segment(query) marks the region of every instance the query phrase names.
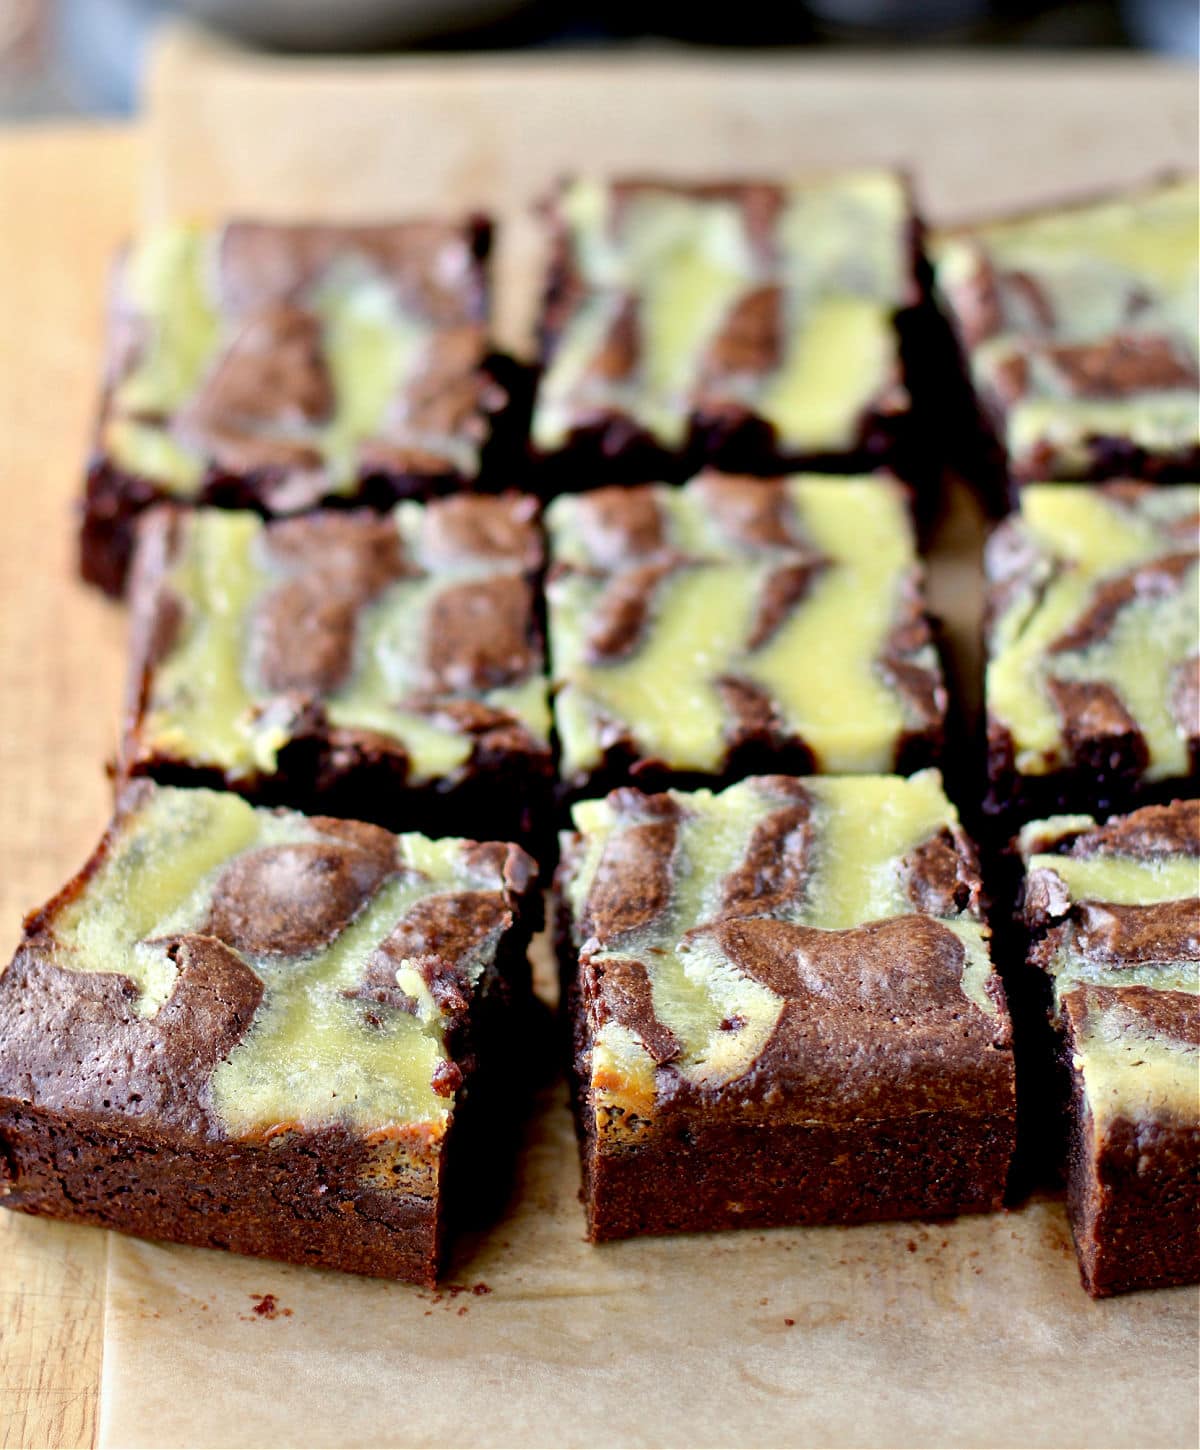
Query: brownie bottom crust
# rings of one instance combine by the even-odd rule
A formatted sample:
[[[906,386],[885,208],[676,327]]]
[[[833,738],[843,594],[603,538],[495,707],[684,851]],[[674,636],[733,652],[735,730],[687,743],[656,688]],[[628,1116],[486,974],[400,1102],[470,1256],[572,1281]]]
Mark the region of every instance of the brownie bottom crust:
[[[1068,1169],[1068,1206],[1084,1287],[1097,1298],[1136,1290],[1200,1282],[1200,1129],[1161,1123],[1134,1123],[1121,1119],[1110,1127],[1099,1145],[1093,1145],[1092,1116],[1077,1103]]]
[[[520,1049],[544,1035],[544,1026],[524,1003],[507,1029],[509,1056],[499,1063],[486,1057],[488,1044],[479,1044],[486,1064],[471,1076],[469,1092],[445,1145],[431,1165],[428,1194],[404,1193],[378,1184],[379,1173],[364,1179],[362,1141],[336,1129],[281,1134],[260,1142],[181,1143],[156,1135],[151,1124],[122,1128],[110,1117],[67,1115],[0,1099],[0,1206],[32,1215],[112,1229],[129,1235],[433,1286],[444,1263],[449,1230],[484,1226],[503,1206],[509,1193],[520,1130],[535,1076]]]
[[[731,1228],[855,1223],[912,1217],[937,1217],[994,1210],[1002,1205],[1016,1127],[1011,1117],[981,1117],[963,1114],[934,1114],[844,1127],[814,1124],[661,1123],[652,1142],[618,1151],[601,1151],[594,1132],[581,1124],[584,1196],[592,1241]]]
[[[84,1120],[0,1101],[0,1205],[35,1215],[85,1223],[134,1235],[432,1285],[441,1260],[443,1225],[436,1194],[424,1197],[362,1186],[360,1148],[347,1136],[336,1133],[286,1135],[256,1144],[217,1143],[187,1147],[157,1140],[152,1129],[116,1131],[111,1119]]]
[[[912,483],[906,436],[900,430],[880,428],[865,441],[842,453],[789,454],[778,449],[771,429],[757,420],[750,420],[735,428],[715,425],[697,434],[697,438],[677,451],[667,450],[622,420],[613,420],[575,430],[560,452],[530,454],[534,491],[545,498],[612,485],[681,484],[707,468],[730,474],[774,479],[796,473],[859,475],[886,468]]]
[[[1195,793],[1200,761],[1194,761],[1190,775],[1148,782],[1142,777],[1143,764],[1133,762],[1130,752],[1117,745],[1104,759],[1098,749],[1095,759],[1041,776],[1019,776],[1008,769],[992,767],[982,804],[981,826],[985,844],[1002,851],[1019,828],[1027,822],[1062,814],[1086,813],[1102,819],[1149,805],[1163,805]]]
[[[820,773],[812,750],[800,740],[781,740],[768,728],[759,734],[743,741],[731,750],[718,770],[711,772],[677,769],[658,760],[642,758],[627,742],[609,746],[596,766],[574,778],[560,782],[554,795],[564,829],[569,823],[569,809],[581,800],[604,797],[611,791],[631,785],[648,795],[671,790],[688,791],[707,789],[717,793],[751,776],[779,774],[802,777]],[[947,725],[940,723],[924,731],[910,730],[899,738],[891,770],[898,775],[910,775],[928,767],[947,769]],[[940,641],[940,622],[931,620],[937,646],[939,668],[944,668],[945,653]]]

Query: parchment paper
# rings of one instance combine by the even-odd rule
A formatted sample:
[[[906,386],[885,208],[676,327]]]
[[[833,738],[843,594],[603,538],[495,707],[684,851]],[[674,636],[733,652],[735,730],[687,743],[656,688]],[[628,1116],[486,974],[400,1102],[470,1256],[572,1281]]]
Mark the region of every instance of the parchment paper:
[[[533,1125],[511,1213],[493,1231],[459,1247],[441,1292],[117,1238],[111,1242],[101,1429],[102,1446],[602,1445],[1143,1446],[1195,1444],[1196,1296],[1185,1288],[1093,1304],[1082,1291],[1062,1206],[1041,1200],[1017,1212],[940,1222],[697,1236],[592,1247],[584,1243],[575,1148],[563,1089],[548,1092]]]
[[[460,1243],[441,1292],[113,1237],[110,1254],[101,1423],[102,1445],[1192,1445],[1196,1443],[1197,1294],[1182,1289],[1093,1304],[1082,1291],[1061,1203],[1046,1197],[1016,1211],[958,1221],[714,1235],[589,1247],[584,1241],[577,1158],[562,1085],[546,1090],[531,1125],[510,1212],[491,1232]],[[484,203],[515,221],[502,252],[500,311],[509,337],[524,333],[533,278],[533,235],[520,210],[558,172],[573,168],[775,171],[876,159],[909,162],[933,211],[944,216],[1143,175],[1167,163],[1194,164],[1195,108],[1191,91],[1113,69],[1115,87],[1072,69],[934,65],[908,72],[881,63],[641,64],[632,72],[568,61],[351,65],[243,61],[184,38],[170,41],[151,80],[150,212],[367,215]],[[931,591],[972,694],[976,681],[980,515],[961,491],[936,540]]]

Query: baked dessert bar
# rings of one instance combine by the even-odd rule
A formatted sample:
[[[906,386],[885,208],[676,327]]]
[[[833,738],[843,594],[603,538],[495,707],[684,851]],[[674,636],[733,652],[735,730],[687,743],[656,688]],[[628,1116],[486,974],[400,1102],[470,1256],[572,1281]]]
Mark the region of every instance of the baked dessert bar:
[[[554,708],[564,782],[571,793],[596,794],[630,779],[647,789],[729,780],[756,772],[906,772],[934,762],[941,748],[947,699],[925,606],[904,487],[885,477],[800,476],[768,481],[708,473],[675,490],[664,486],[613,487],[557,498],[547,509],[551,564],[547,588]]]
[[[392,835],[372,825],[254,808],[235,794],[162,788],[143,780],[123,794],[113,824],[90,862],[46,907],[27,918],[23,942],[0,980],[0,1202],[9,1208],[166,1239],[424,1283],[437,1275],[448,1208],[465,1195],[471,1132],[519,1112],[514,1074],[530,991],[526,946],[540,910],[533,863],[517,846]]]
[[[573,1078],[589,1233],[594,1240],[681,1231],[954,1214],[998,1207],[1014,1145],[1015,1098],[1009,1020],[1002,986],[991,964],[976,860],[935,770],[902,777],[753,777],[723,791],[648,795],[630,787],[574,806],[575,833],[563,837],[559,947],[574,1036]]]
[[[1044,974],[1069,1102],[1068,1205],[1084,1283],[1092,1295],[1200,1281],[1200,800],[1148,807],[1101,824],[1087,816],[1061,816],[1031,823],[1020,833],[1020,851],[1026,871],[1021,915],[1030,937],[1030,965]]]
[[[507,395],[490,364],[487,276],[491,224],[478,216],[459,223],[417,222],[348,226],[237,222],[215,227],[187,223],[162,226],[136,241],[119,261],[113,283],[102,404],[82,519],[81,564],[84,577],[117,594],[122,588],[136,514],[159,499],[256,509],[267,516],[294,514],[323,503],[355,502],[384,507],[402,497],[425,496],[479,483],[485,446]]]
[[[920,231],[904,179],[887,171],[864,171],[778,184],[759,181],[695,184],[653,179],[576,179],[562,186],[549,208],[552,254],[541,325],[543,372],[534,407],[531,440],[554,492],[609,482],[682,480],[703,463],[765,475],[801,466],[858,470],[894,461],[911,407],[906,372],[921,332]]]
[[[1013,482],[1129,476],[1170,480],[1200,477],[1200,418],[1197,317],[1198,258],[1196,233],[1200,191],[1194,178],[1174,178],[1082,204],[1053,208],[935,235],[930,241],[936,292],[957,340],[983,433],[985,473]]]
[[[987,646],[986,689],[989,787],[984,806],[993,815],[1012,822],[1067,809],[1104,812],[1180,793],[1200,767],[1200,484],[1163,489],[1150,485],[1116,482],[1097,486],[1028,485],[1021,493],[1020,510],[997,528],[987,544]]]
[[[144,515],[130,595],[133,620],[133,676],[122,772],[172,783],[222,785],[263,803],[285,804],[437,835],[475,835],[480,828],[526,843],[545,833],[554,773],[537,588],[544,559],[537,505],[529,496],[463,494],[422,505],[408,500],[384,515],[365,510],[323,511],[270,523],[247,511],[156,509]]]

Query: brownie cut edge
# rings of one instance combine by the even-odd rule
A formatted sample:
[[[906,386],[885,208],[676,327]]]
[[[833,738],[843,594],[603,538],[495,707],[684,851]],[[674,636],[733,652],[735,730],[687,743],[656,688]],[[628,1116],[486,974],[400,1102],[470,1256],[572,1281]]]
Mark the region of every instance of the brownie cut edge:
[[[1029,969],[1041,978],[1058,1070],[1042,1114],[1063,1114],[1068,1208],[1084,1286],[1094,1296],[1200,1281],[1200,800],[1180,800],[1100,821],[1086,815],[1059,816],[1028,824],[1016,843],[1025,871],[1019,910],[1027,937]]]

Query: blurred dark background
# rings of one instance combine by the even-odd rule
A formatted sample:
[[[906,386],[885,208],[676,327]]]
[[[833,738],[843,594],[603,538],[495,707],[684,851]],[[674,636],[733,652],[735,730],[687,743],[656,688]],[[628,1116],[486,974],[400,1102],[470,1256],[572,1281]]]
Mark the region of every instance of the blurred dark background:
[[[15,119],[71,114],[124,115],[134,108],[144,50],[156,27],[172,16],[186,15],[233,39],[276,52],[322,53],[571,48],[696,47],[833,47],[868,50],[962,47],[1018,50],[1096,48],[1145,50],[1183,57],[1197,56],[1200,15],[1196,0],[886,0],[737,0],[725,7],[675,0],[355,0],[0,0],[0,118]]]

